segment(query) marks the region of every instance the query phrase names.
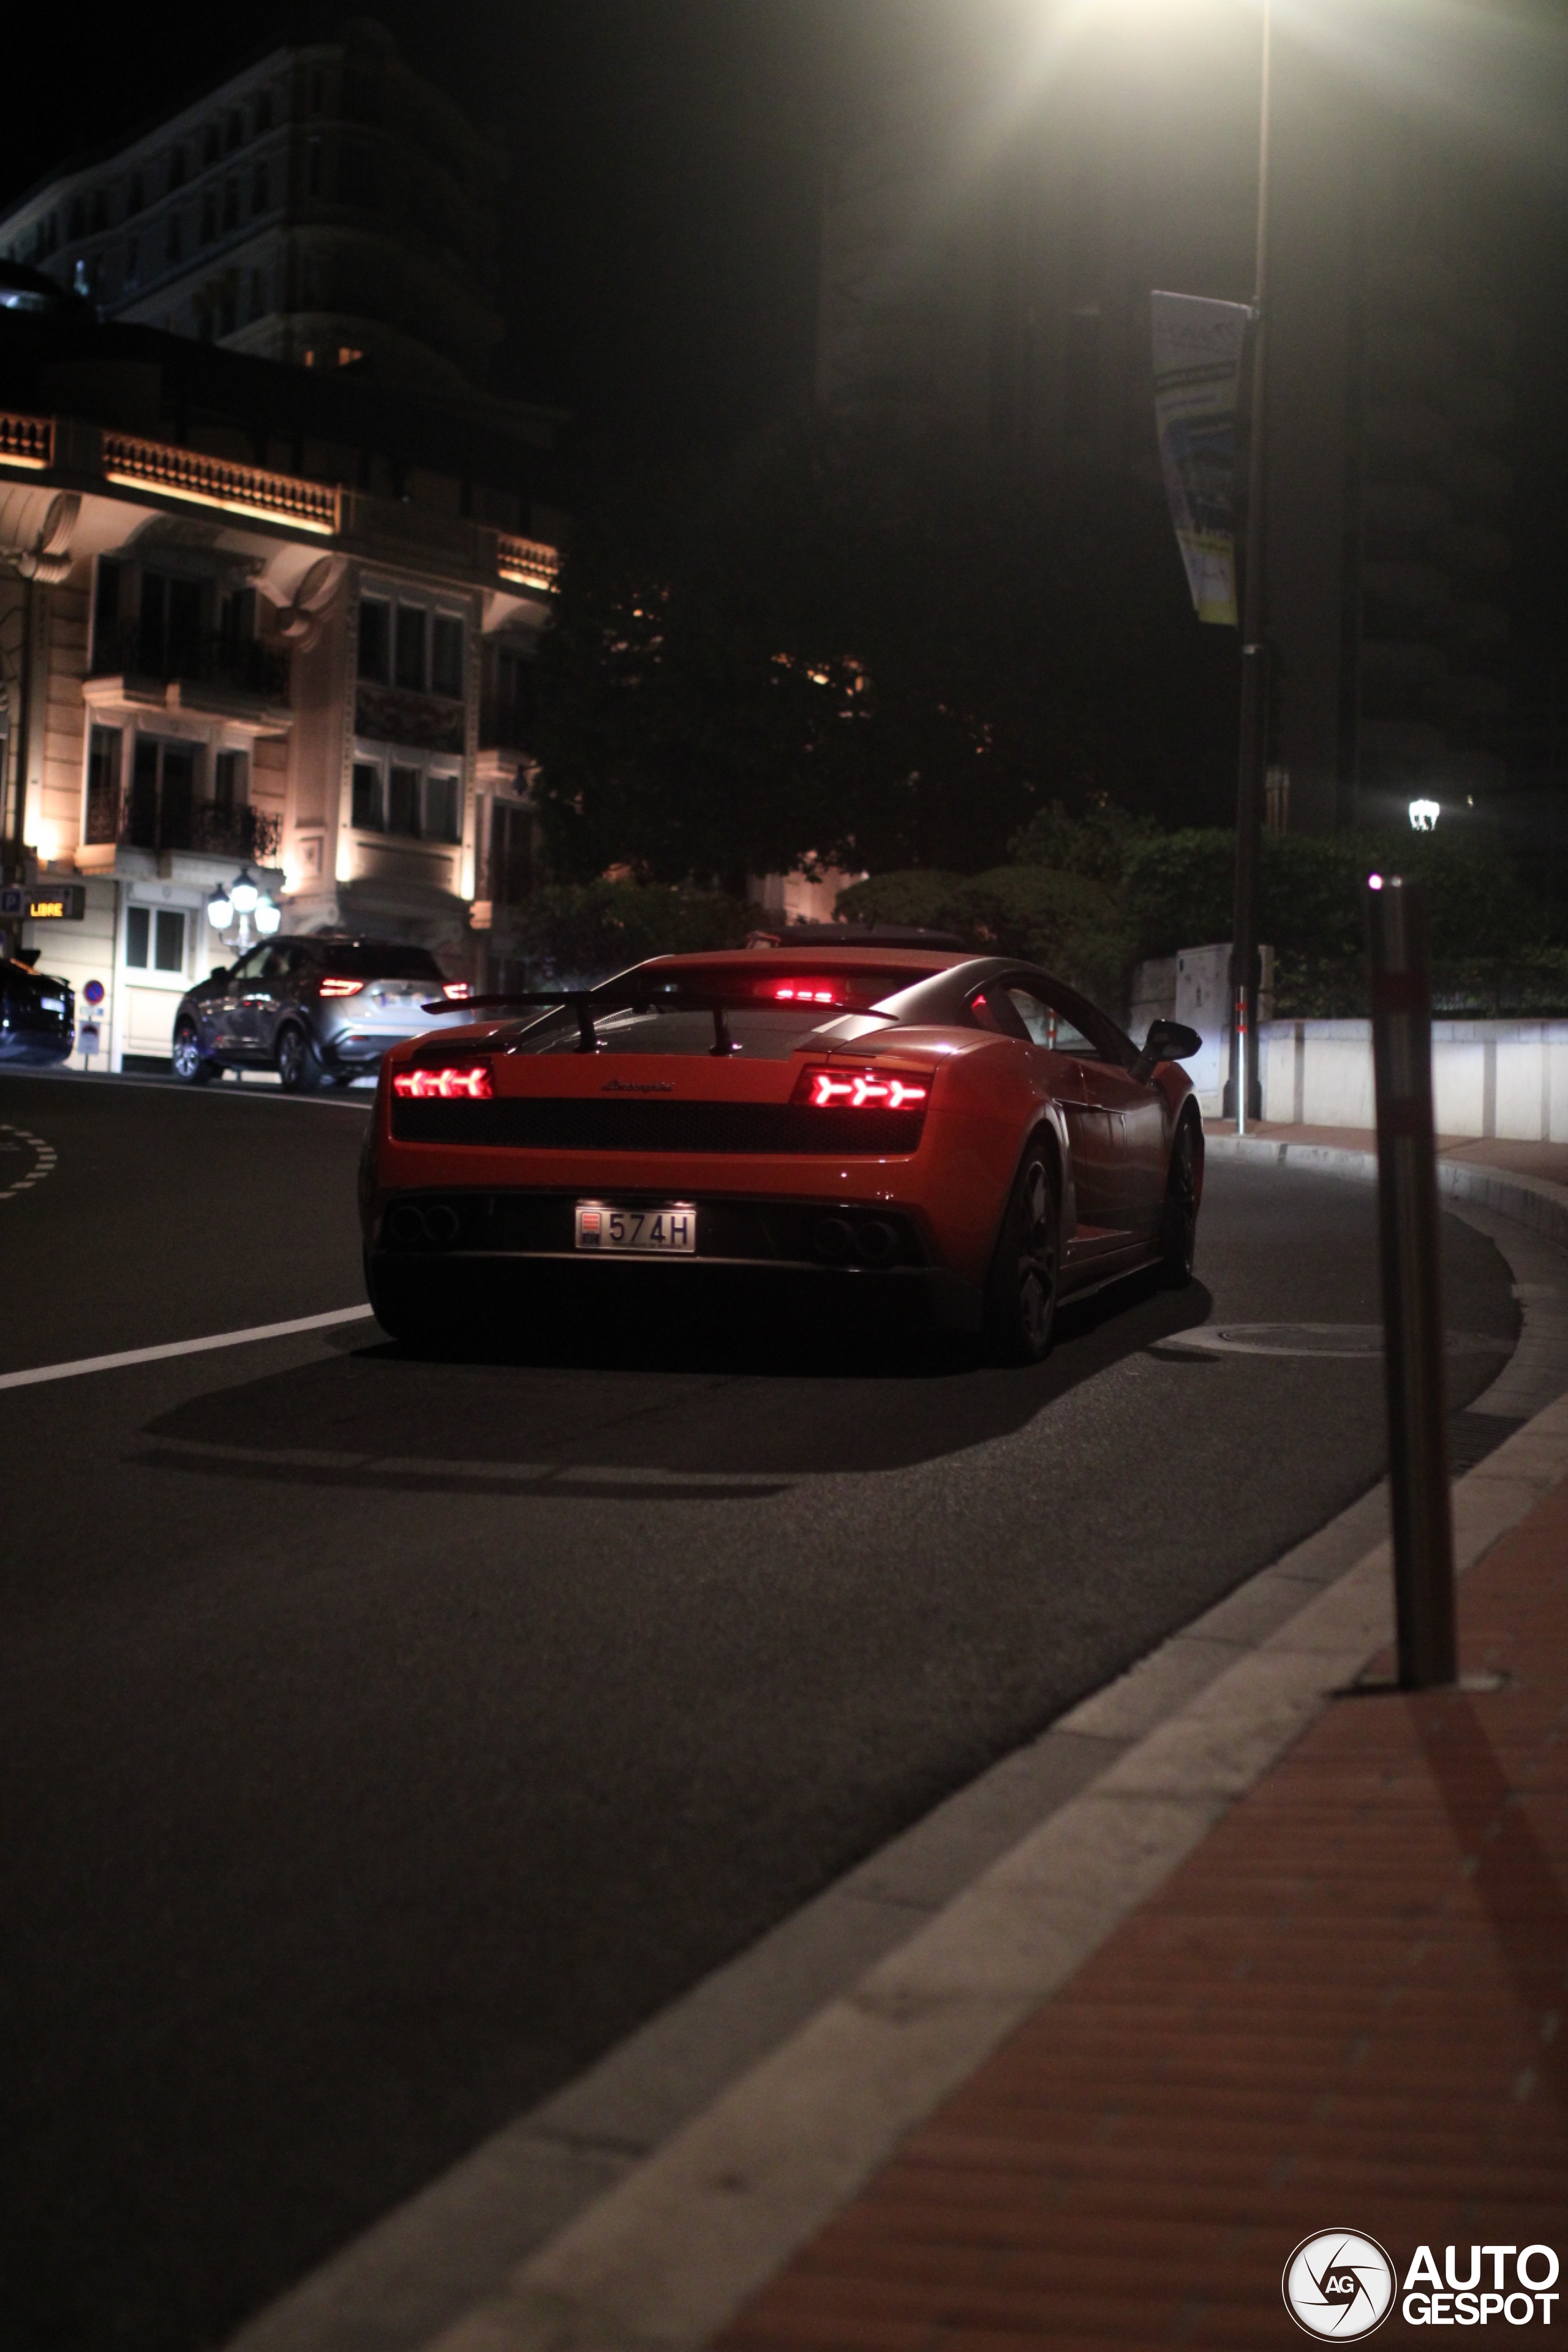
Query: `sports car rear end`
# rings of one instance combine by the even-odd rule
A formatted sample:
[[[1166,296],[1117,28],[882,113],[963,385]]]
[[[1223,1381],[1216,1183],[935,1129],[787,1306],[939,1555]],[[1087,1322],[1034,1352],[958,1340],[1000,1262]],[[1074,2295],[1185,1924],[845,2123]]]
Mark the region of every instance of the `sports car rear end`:
[[[668,998],[593,1014],[586,1033],[574,1012],[475,1028],[395,1050],[384,1067],[363,1199],[368,1284],[378,1315],[395,1332],[494,1304],[510,1275],[565,1281],[578,1298],[644,1297],[670,1311],[719,1278],[773,1297],[808,1292],[910,1310],[919,1321],[973,1328],[990,1242],[1016,1151],[1012,1132],[988,1139],[988,1122],[964,1082],[964,1041],[879,1020],[868,1008],[958,958],[889,957],[847,971],[784,952],[644,967]]]

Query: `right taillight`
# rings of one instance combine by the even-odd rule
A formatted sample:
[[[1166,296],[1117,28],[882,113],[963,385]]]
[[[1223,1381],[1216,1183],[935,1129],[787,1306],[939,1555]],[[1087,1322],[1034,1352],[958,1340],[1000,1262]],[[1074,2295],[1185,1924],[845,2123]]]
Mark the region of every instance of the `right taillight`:
[[[795,1089],[795,1100],[818,1108],[900,1110],[922,1108],[930,1097],[929,1077],[867,1068],[859,1069],[809,1065],[802,1073]]]

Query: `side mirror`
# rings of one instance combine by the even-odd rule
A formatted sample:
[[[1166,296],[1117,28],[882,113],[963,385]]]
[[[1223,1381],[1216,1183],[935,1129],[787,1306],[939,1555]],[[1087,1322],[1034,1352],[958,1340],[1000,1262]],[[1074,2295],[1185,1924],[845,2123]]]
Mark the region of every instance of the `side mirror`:
[[[229,976],[229,968],[220,965],[211,968],[209,974],[209,981],[216,982],[224,982]]]
[[[1132,1073],[1139,1080],[1147,1080],[1158,1064],[1164,1061],[1190,1058],[1202,1049],[1202,1038],[1190,1026],[1172,1021],[1156,1020],[1151,1025]]]

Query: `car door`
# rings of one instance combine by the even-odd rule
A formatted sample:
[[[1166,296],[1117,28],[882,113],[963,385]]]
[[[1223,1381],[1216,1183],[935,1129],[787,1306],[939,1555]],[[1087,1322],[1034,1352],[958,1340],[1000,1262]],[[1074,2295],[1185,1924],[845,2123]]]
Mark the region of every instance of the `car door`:
[[[1000,993],[1043,1058],[1043,1080],[1065,1115],[1071,1157],[1077,1226],[1066,1238],[1074,1259],[1113,1253],[1129,1245],[1112,1122],[1089,1084],[1085,1064],[1094,1055],[1094,1044],[1043,991],[1019,979],[988,992],[993,1003]]]
[[[298,951],[290,946],[275,942],[267,948],[254,979],[248,982],[239,1006],[247,1055],[259,1062],[271,1063],[279,1017],[291,1000],[291,984]]]
[[[232,965],[221,988],[216,988],[205,1009],[212,1050],[222,1055],[234,1055],[243,1053],[242,1014],[246,989],[258,969],[266,949],[258,947]]]
[[[1080,1197],[1080,1220],[1121,1239],[1146,1242],[1157,1227],[1163,1201],[1166,1150],[1164,1101],[1155,1085],[1134,1075],[1135,1049],[1109,1018],[1058,983],[1047,982],[1035,992],[1052,1013],[1058,1049],[1069,1055],[1076,1066],[1079,1105],[1069,1118],[1069,1133],[1079,1136],[1088,1194]]]

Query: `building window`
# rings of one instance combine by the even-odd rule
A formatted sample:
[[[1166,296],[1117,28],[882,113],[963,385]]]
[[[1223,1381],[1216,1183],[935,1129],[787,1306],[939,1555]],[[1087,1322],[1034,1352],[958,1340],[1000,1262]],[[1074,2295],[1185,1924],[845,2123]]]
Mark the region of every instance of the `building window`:
[[[315,68],[310,76],[310,110],[318,116],[326,111],[325,76],[321,68]]]
[[[101,190],[94,194],[90,205],[90,228],[93,233],[101,233],[107,226],[107,194]]]
[[[384,829],[381,769],[374,763],[355,761],[353,772],[352,823],[356,829],[379,832]]]
[[[521,906],[531,893],[533,876],[532,812],[519,803],[497,800],[491,803],[489,895],[494,903],[504,906]]]
[[[237,108],[230,111],[226,123],[226,151],[231,153],[237,152],[244,143],[244,121],[241,110]]]
[[[68,217],[68,236],[70,240],[79,240],[86,232],[86,209],[82,199],[79,197],[71,201]]]
[[[178,147],[172,151],[168,159],[166,185],[170,194],[184,186],[186,173],[186,160],[184,147]]]
[[[265,272],[261,268],[252,269],[250,276],[249,308],[249,318],[253,321],[262,317],[267,310]]]
[[[204,167],[210,167],[220,160],[220,139],[218,128],[215,121],[206,128],[204,143]]]
[[[128,216],[139,214],[144,207],[144,193],[142,176],[139,172],[132,175],[128,184],[127,208]]]
[[[419,692],[425,691],[426,683],[426,613],[418,606],[398,604],[395,624],[395,682],[398,688]]]
[[[187,849],[193,846],[195,766],[195,747],[140,735],[135,739],[126,832],[130,845],[150,849]]]
[[[311,196],[320,196],[322,186],[322,142],[312,137],[307,143],[307,190]]]
[[[251,205],[253,214],[262,214],[268,209],[269,202],[269,177],[268,165],[265,161],[258,161],[254,169],[252,181]]]
[[[458,617],[437,614],[434,618],[432,635],[432,691],[458,700],[464,697],[463,623]]]
[[[231,178],[225,184],[223,194],[222,226],[226,233],[231,232],[237,227],[239,220],[239,190],[237,182]]]
[[[219,336],[226,336],[234,332],[237,322],[237,285],[236,273],[229,271],[218,284],[216,298],[216,331]]]
[[[121,738],[119,730],[93,725],[89,732],[84,839],[89,844],[111,844],[118,839],[120,818]]]
[[[132,906],[127,909],[125,958],[128,968],[179,974],[184,971],[185,915],[182,910]]]
[[[202,207],[201,228],[201,239],[204,246],[215,241],[217,230],[216,194],[210,187],[204,194]]]
[[[167,217],[164,244],[165,260],[171,263],[178,262],[182,258],[183,247],[182,219],[178,211],[172,211]]]
[[[216,808],[225,815],[230,815],[246,802],[247,794],[247,754],[243,750],[219,751],[215,759],[213,793]]]
[[[389,833],[415,838],[420,837],[420,771],[416,767],[394,763],[388,771],[388,804],[387,829]]]
[[[426,835],[432,840],[458,845],[462,838],[461,780],[456,773],[439,772],[427,776],[426,793]]]
[[[361,600],[359,625],[358,675],[361,679],[379,684],[388,683],[390,608],[384,601],[366,598]]]
[[[139,263],[139,240],[135,236],[127,240],[124,281],[127,288],[133,286],[138,282],[140,273]]]
[[[273,119],[272,94],[270,90],[265,90],[258,94],[254,103],[254,129],[257,135],[264,134],[271,129]]]
[[[338,167],[338,194],[342,201],[368,207],[375,205],[378,198],[377,158],[373,149],[356,142],[345,145],[340,152]]]

